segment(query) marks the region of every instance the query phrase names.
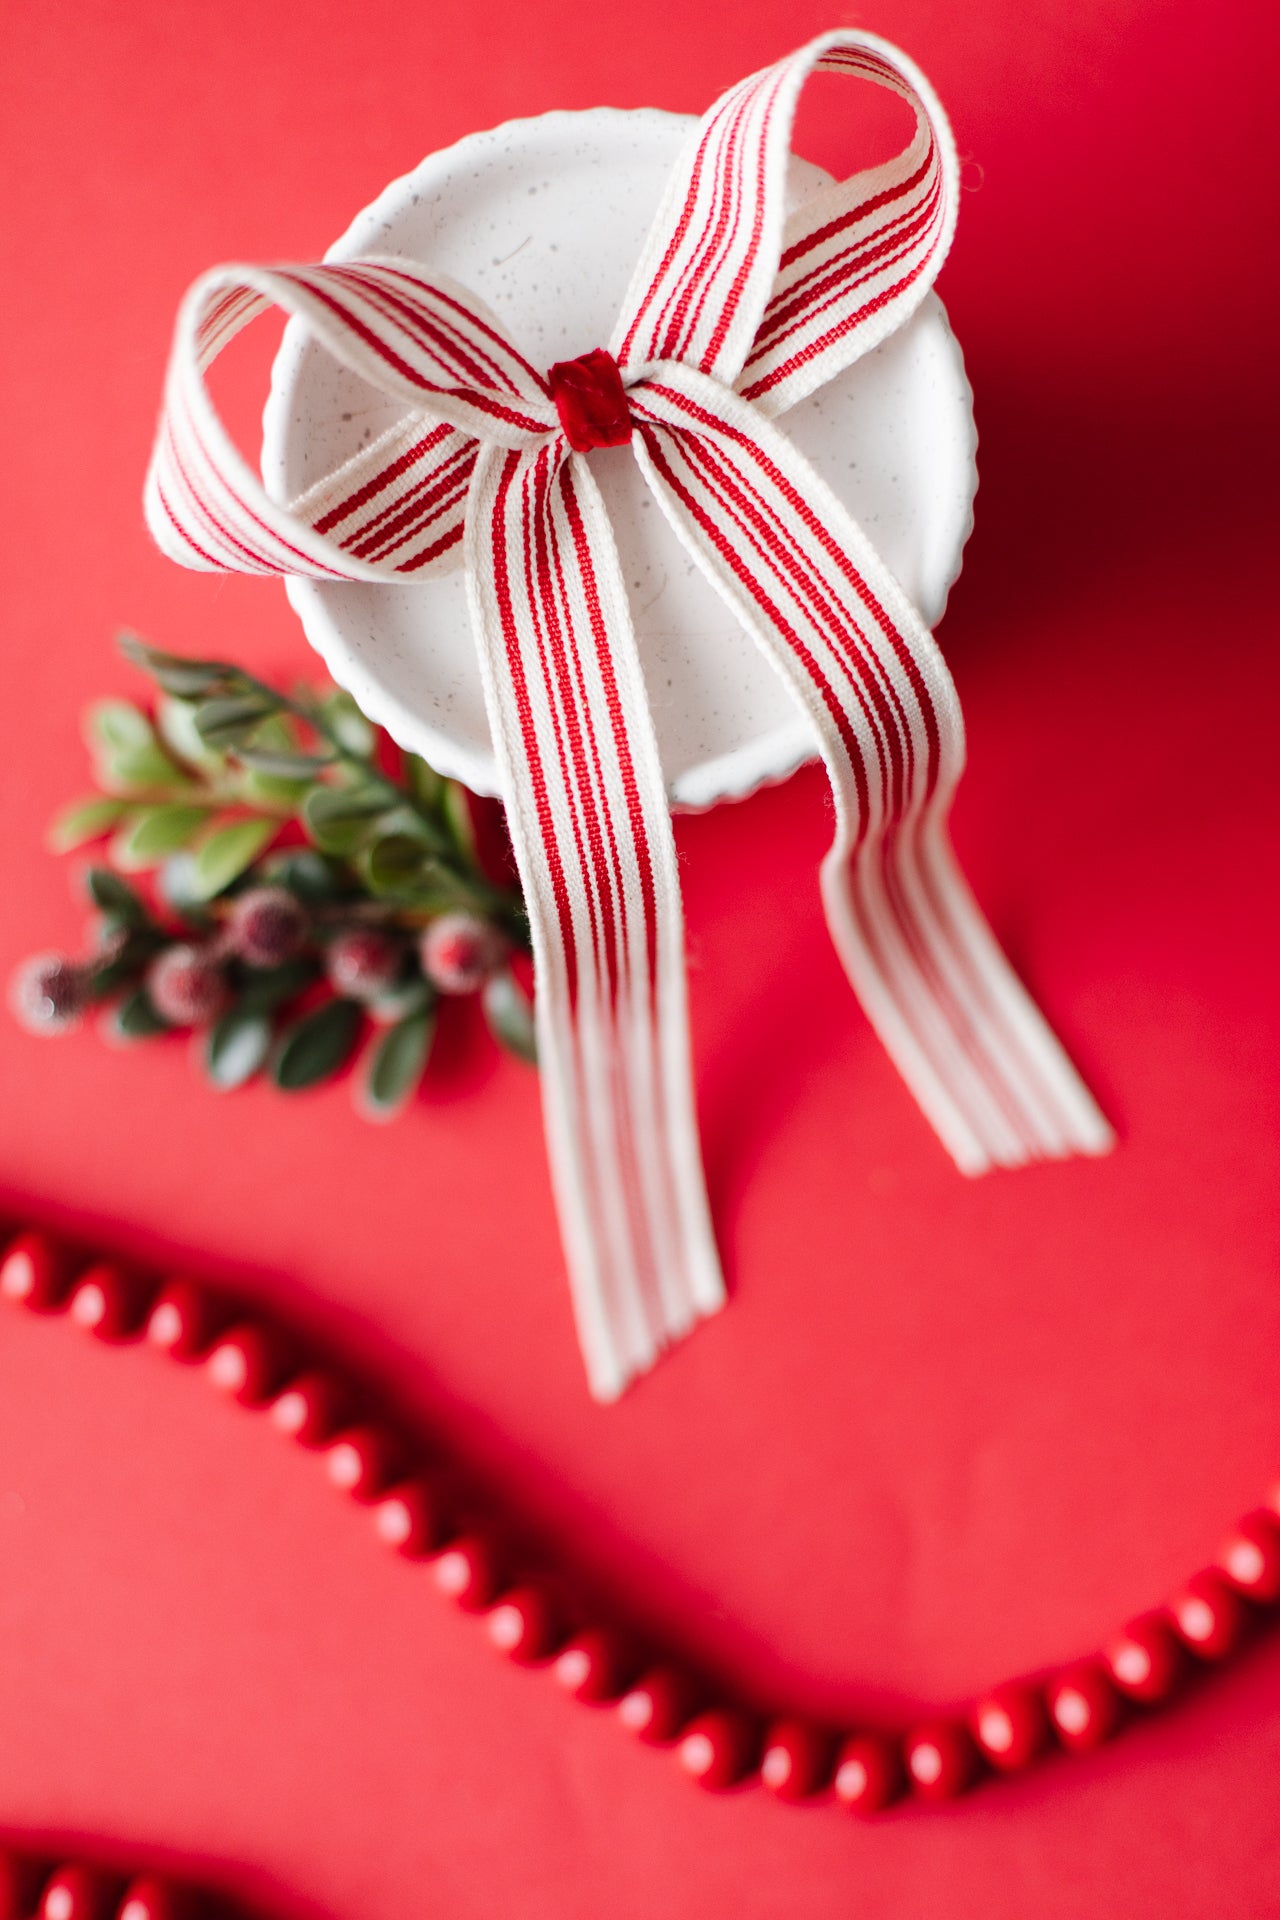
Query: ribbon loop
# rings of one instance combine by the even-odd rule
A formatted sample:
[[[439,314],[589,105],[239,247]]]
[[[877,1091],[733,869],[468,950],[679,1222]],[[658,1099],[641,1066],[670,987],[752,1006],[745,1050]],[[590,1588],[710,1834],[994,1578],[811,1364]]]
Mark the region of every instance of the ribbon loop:
[[[474,295],[404,260],[217,271],[196,284],[181,308],[146,497],[148,523],[162,548],[187,566],[361,581],[408,580],[463,561],[492,735],[532,929],[545,1131],[580,1335],[593,1393],[608,1399],[724,1298],[694,1121],[679,886],[661,765],[611,530],[585,455],[627,442],[678,536],[809,716],[832,782],[837,831],[820,876],[828,927],[855,991],[919,1103],[963,1172],[1109,1147],[1109,1127],[1001,953],[955,865],[945,819],[965,758],[959,701],[937,645],[870,542],[771,418],[881,342],[918,308],[945,257],[956,218],[956,158],[945,114],[913,63],[875,35],[838,30],[733,87],[703,119],[673,174],[610,344],[538,374]],[[269,498],[228,439],[203,383],[206,367],[243,325],[274,302],[302,321],[333,356],[407,409],[397,425],[287,508]],[[898,158],[821,192],[786,218],[784,196],[792,120],[802,84],[819,70],[867,79],[912,104],[917,131]]]

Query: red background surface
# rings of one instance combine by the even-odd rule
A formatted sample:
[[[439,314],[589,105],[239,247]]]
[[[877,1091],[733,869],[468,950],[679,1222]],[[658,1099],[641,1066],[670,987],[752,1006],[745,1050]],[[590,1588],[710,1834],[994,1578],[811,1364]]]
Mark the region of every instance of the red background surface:
[[[1271,9],[1113,0],[1037,6],[890,0],[863,17],[921,59],[954,115],[969,190],[942,290],[968,355],[983,442],[977,530],[942,633],[968,711],[972,759],[955,818],[961,853],[991,916],[1123,1132],[1113,1159],[964,1183],[949,1167],[867,1031],[823,933],[814,874],[827,823],[815,775],[680,827],[708,1176],[734,1291],[732,1306],[612,1411],[586,1400],[545,1181],[535,1082],[462,1021],[413,1112],[390,1131],[362,1127],[336,1087],[289,1104],[259,1088],[223,1100],[200,1088],[180,1042],[117,1055],[86,1032],[54,1046],[0,1023],[0,1188],[22,1210],[221,1275],[350,1347],[399,1398],[505,1483],[560,1554],[767,1700],[896,1715],[1082,1650],[1205,1558],[1279,1465],[1280,1271],[1274,600],[1274,32]],[[904,1810],[868,1830],[831,1808],[790,1812],[753,1793],[714,1800],[544,1682],[509,1669],[320,1482],[314,1464],[144,1352],[106,1353],[62,1325],[8,1315],[0,1332],[0,1829],[137,1845],[206,1868],[284,1915],[720,1920],[1261,1916],[1280,1912],[1280,1639],[1264,1640],[1181,1707],[1088,1762],[1058,1763],[939,1815]],[[189,278],[217,258],[313,258],[390,177],[468,130],[558,105],[703,107],[727,83],[834,20],[815,0],[716,0],[662,21],[610,5],[181,4],[9,1],[0,24],[5,198],[3,704],[0,967],[80,933],[68,870],[40,851],[45,819],[85,782],[76,713],[97,693],[139,689],[108,644],[124,622],[161,643],[293,671],[309,661],[279,586],[181,575],[148,548],[138,501],[173,311]],[[856,155],[831,94],[807,118],[806,150],[834,166]]]

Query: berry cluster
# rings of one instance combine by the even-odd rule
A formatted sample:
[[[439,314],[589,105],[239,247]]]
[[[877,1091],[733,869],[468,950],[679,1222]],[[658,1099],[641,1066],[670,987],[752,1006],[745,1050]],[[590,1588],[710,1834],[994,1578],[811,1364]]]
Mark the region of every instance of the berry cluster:
[[[213,1388],[318,1458],[329,1481],[368,1514],[376,1538],[407,1560],[424,1565],[438,1590],[482,1622],[494,1647],[519,1665],[546,1669],[566,1694],[589,1705],[612,1708],[621,1725],[645,1744],[670,1748],[684,1773],[711,1790],[757,1781],[784,1802],[830,1797],[858,1813],[875,1813],[907,1795],[925,1803],[951,1800],[987,1778],[1017,1772],[1053,1749],[1084,1754],[1113,1737],[1129,1717],[1166,1702],[1196,1670],[1224,1660],[1280,1604],[1280,1484],[1228,1533],[1213,1564],[1192,1576],[1165,1605],[1134,1618],[1095,1654],[1040,1676],[998,1685],[965,1708],[898,1732],[868,1728],[841,1731],[795,1716],[773,1718],[725,1699],[685,1665],[646,1650],[637,1636],[577,1605],[567,1587],[512,1556],[493,1517],[477,1509],[454,1473],[423,1464],[414,1441],[368,1410],[372,1402],[343,1371],[301,1356],[298,1345],[257,1317],[239,1315],[211,1289],[186,1279],[151,1284],[105,1260],[84,1269],[44,1234],[27,1231],[14,1238],[0,1259],[0,1295],[40,1313],[66,1312],[71,1321],[110,1343],[138,1340],[203,1373]]]
[[[130,1875],[80,1860],[57,1863],[7,1848],[0,1849],[0,1920],[231,1920],[240,1910],[226,1899],[154,1871]]]

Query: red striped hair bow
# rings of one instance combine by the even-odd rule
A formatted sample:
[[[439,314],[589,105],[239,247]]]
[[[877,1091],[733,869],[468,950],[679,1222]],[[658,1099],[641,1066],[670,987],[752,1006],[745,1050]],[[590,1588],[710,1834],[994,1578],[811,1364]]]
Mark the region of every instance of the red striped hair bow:
[[[872,544],[774,420],[904,324],[927,294],[948,249],[957,210],[957,168],[949,125],[928,83],[904,54],[870,34],[836,30],[731,88],[704,117],[674,171],[608,345],[544,373],[528,363],[484,306],[462,288],[407,260],[211,271],[191,288],[180,314],[146,500],[149,527],[165,552],[190,567],[383,582],[463,565],[488,712],[533,937],[543,1101],[550,1163],[590,1388],[607,1399],[724,1297],[704,1187],[691,1084],[680,893],[664,783],[626,596],[588,450],[627,442],[674,531],[810,717],[831,779],[837,831],[820,873],[827,924],[857,996],[926,1115],[964,1173],[1108,1148],[1107,1124],[1000,952],[957,869],[945,823],[965,752],[956,689],[929,632]],[[288,507],[271,500],[228,440],[204,385],[204,370],[240,329],[273,303],[300,319],[326,350],[405,409],[395,428]],[[796,98],[815,71],[873,81],[915,108],[916,134],[897,159],[822,191],[787,217],[783,187]]]

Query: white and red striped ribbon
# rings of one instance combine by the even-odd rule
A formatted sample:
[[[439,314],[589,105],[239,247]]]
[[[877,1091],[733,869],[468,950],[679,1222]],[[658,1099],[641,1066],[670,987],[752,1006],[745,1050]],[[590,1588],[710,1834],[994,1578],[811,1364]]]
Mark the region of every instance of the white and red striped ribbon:
[[[464,565],[492,732],[533,933],[542,1082],[549,1155],[591,1390],[608,1399],[724,1297],[704,1189],[691,1086],[680,897],[661,767],[611,531],[589,465],[547,384],[467,291],[404,260],[218,271],[196,283],[181,310],[146,499],[149,524],[163,549],[188,566],[383,582]],[[821,873],[828,926],[857,995],[923,1109],[964,1172],[1109,1147],[1109,1127],[997,947],[954,862],[945,820],[965,754],[956,690],[931,636],[872,545],[772,418],[878,344],[917,309],[947,253],[957,209],[957,167],[949,127],[930,86],[906,57],[874,35],[837,30],[732,88],[707,114],[674,171],[611,341],[640,468],[680,538],[812,718],[832,783],[838,831]],[[270,500],[226,436],[204,385],[204,369],[246,323],[272,303],[301,318],[335,357],[407,408],[391,431],[288,508]],[[916,134],[897,159],[830,188],[785,218],[784,188],[794,110],[804,80],[819,70],[859,77],[896,91],[915,108]]]

